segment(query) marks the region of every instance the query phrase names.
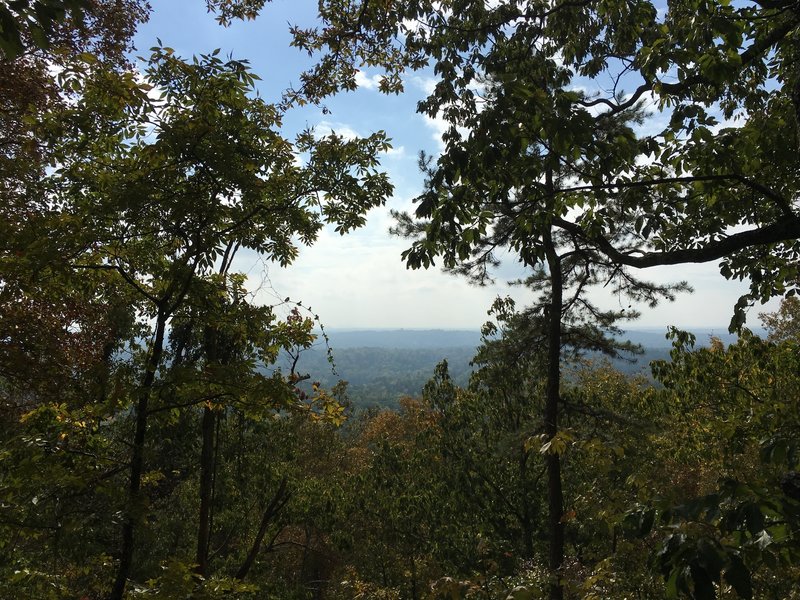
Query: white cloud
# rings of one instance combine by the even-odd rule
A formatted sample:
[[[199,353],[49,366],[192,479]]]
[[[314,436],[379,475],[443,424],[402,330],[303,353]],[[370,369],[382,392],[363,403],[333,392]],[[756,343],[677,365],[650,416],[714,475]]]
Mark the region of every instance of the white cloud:
[[[382,76],[378,74],[368,75],[365,72],[358,70],[355,75],[355,80],[358,87],[371,90],[375,90],[379,89],[380,81],[381,83]]]
[[[635,326],[652,327],[674,325],[691,329],[707,329],[712,328],[725,330],[733,314],[734,305],[737,298],[748,291],[749,283],[725,279],[719,272],[716,264],[707,263],[657,267],[632,271],[633,275],[641,279],[663,284],[686,280],[694,288],[694,293],[685,293],[678,296],[675,302],[663,302],[653,310],[645,306],[636,307],[642,312],[642,317],[630,325]],[[607,308],[618,308],[627,306],[627,302],[613,296],[605,289],[596,289],[591,292],[592,299]],[[771,302],[765,307],[760,306],[751,311],[748,326],[757,326],[757,313],[766,310],[773,310],[775,303]]]
[[[431,117],[426,114],[422,115],[425,125],[433,132],[431,136],[433,140],[437,143],[437,150],[440,152],[444,151],[445,147],[445,143],[442,136],[450,129],[451,125],[446,119],[439,115],[435,118]],[[471,131],[467,128],[459,126],[458,125],[457,130],[462,137],[467,137]]]
[[[316,138],[320,138],[328,135],[335,134],[347,140],[351,140],[365,137],[353,127],[345,123],[322,120],[314,128],[314,133]],[[405,158],[407,154],[405,147],[402,145],[396,147],[392,147],[381,153],[385,156],[396,159]]]
[[[402,146],[394,147],[390,148],[383,153],[385,156],[393,158],[406,158],[407,156],[405,147],[401,145]]]
[[[405,84],[406,86],[410,85],[422,91],[427,95],[433,94],[435,87],[439,80],[437,78],[417,75],[413,75],[405,79]]]
[[[439,116],[433,118],[424,113],[422,116],[426,127],[432,130],[432,138],[437,144],[438,151],[441,152],[445,150],[445,144],[442,138],[445,132],[449,129],[450,125],[445,119]]]
[[[734,115],[732,118],[728,119],[723,118],[715,125],[709,128],[712,133],[716,135],[720,133],[724,129],[734,128],[736,129],[741,128],[744,124],[742,117],[742,115]]]
[[[323,137],[331,134],[335,134],[347,140],[350,140],[362,137],[356,130],[349,125],[338,122],[330,122],[322,119],[314,128],[314,133],[317,138]]]
[[[441,274],[440,270],[407,271],[399,256],[409,241],[389,237],[386,232],[391,222],[387,207],[414,210],[409,200],[421,192],[424,184],[413,160],[390,160],[391,156],[415,155],[420,147],[435,152],[448,125],[441,119],[432,119],[415,114],[415,102],[433,92],[437,80],[431,67],[405,77],[407,94],[380,98],[372,91],[336,97],[328,104],[336,111],[335,116],[321,114],[317,107],[307,106],[287,115],[284,127],[288,136],[318,122],[317,134],[335,132],[350,137],[384,128],[399,147],[386,155],[384,162],[398,193],[383,208],[370,211],[366,227],[345,237],[325,228],[317,245],[303,249],[296,263],[286,269],[259,260],[252,252],[242,251],[234,266],[250,275],[248,285],[262,302],[274,304],[289,296],[313,307],[326,325],[333,327],[478,327],[485,319],[485,313],[493,298],[508,291],[503,284],[480,289],[469,286],[464,280]],[[157,2],[150,20],[137,31],[136,45],[147,49],[157,35],[168,36],[181,54],[187,56],[204,51],[203,45],[252,56],[254,72],[272,74],[258,84],[263,97],[279,97],[286,83],[307,67],[305,56],[282,45],[286,19],[295,20],[301,3],[274,3],[277,18],[259,21],[255,28],[245,22],[230,28],[217,28],[200,5],[189,11],[177,6],[185,3]],[[736,283],[725,282],[712,265],[705,265],[705,271],[676,267],[661,278],[688,278],[698,292],[656,311],[644,310],[642,325],[688,324],[725,324],[739,291]],[[356,81],[367,91],[378,85],[377,71],[365,68]],[[532,302],[532,295],[523,289],[513,289],[521,306]],[[581,78],[578,82],[592,89],[600,82]],[[500,271],[503,277],[514,264],[511,258]],[[409,29],[425,29],[419,22],[407,22]],[[619,306],[617,297],[608,297],[608,306]],[[316,12],[302,13],[301,17],[314,20]],[[509,0],[486,0],[492,7]],[[641,275],[656,278],[649,270]],[[604,82],[605,87],[613,86],[613,82]]]
[[[477,329],[486,319],[486,311],[498,293],[512,292],[522,304],[528,301],[525,290],[510,290],[505,286],[478,288],[471,286],[462,278],[445,275],[438,269],[408,270],[400,259],[401,252],[409,245],[409,241],[384,237],[380,242],[360,240],[358,235],[342,237],[334,234],[323,236],[313,249],[304,250],[295,264],[289,270],[270,265],[268,272],[270,285],[263,287],[257,299],[269,303],[289,297],[313,308],[324,324],[333,327],[379,328],[388,326],[415,328],[464,328]],[[257,275],[251,284],[260,281]]]

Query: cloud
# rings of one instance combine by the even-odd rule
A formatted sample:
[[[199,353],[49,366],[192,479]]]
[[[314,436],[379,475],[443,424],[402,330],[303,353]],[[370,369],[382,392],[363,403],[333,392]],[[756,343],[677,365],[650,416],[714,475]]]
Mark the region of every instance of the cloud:
[[[742,115],[735,115],[729,119],[722,118],[716,125],[709,127],[710,131],[715,135],[719,134],[724,129],[738,129],[744,126],[744,122],[742,119]]]
[[[443,274],[439,269],[421,270],[408,270],[401,260],[401,252],[409,246],[409,241],[384,236],[380,241],[359,239],[357,235],[342,237],[335,235],[324,235],[313,248],[303,250],[298,260],[287,270],[270,264],[265,272],[260,274],[254,268],[248,288],[261,287],[256,299],[272,305],[288,296],[313,308],[325,325],[333,327],[383,327],[464,328],[477,329],[486,319],[486,312],[496,295],[509,290],[504,286],[477,288],[468,284],[465,279]],[[525,295],[524,290],[513,290],[516,296]]]
[[[359,139],[365,137],[359,133],[356,129],[345,123],[322,120],[314,128],[314,134],[317,139],[333,134],[335,134],[347,140]],[[405,147],[401,145],[402,146],[392,147],[385,151],[381,152],[382,155],[393,159],[402,159],[408,157]]]
[[[422,91],[428,95],[433,94],[435,87],[439,80],[433,77],[427,77],[418,75],[414,75],[405,79],[405,86],[412,86]]]
[[[451,125],[452,124],[440,115],[434,118],[426,114],[422,114],[425,126],[433,132],[431,137],[437,144],[437,149],[439,152],[443,152],[445,148],[445,143],[442,136],[450,129]],[[469,128],[458,126],[457,131],[464,139],[469,135],[470,131]]]
[[[402,146],[394,147],[390,148],[383,153],[385,156],[398,159],[407,157],[407,155],[405,147],[401,145]]]
[[[335,134],[347,140],[351,140],[363,137],[354,129],[349,125],[339,122],[332,122],[325,120],[321,120],[314,128],[315,137],[319,138],[334,134]]]
[[[382,78],[380,74],[369,75],[359,69],[355,75],[355,81],[358,87],[364,89],[375,90],[379,89]]]
[[[438,116],[434,118],[424,113],[422,116],[425,126],[432,131],[432,138],[437,144],[438,151],[441,152],[445,150],[445,144],[442,138],[445,132],[449,129],[450,125],[443,117]]]

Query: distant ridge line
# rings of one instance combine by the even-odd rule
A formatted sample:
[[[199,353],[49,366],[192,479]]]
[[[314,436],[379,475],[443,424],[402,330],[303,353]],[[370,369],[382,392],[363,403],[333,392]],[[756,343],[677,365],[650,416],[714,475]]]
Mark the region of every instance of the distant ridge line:
[[[332,348],[380,348],[403,349],[475,348],[482,342],[479,330],[455,329],[413,329],[405,328],[365,329],[325,328]],[[669,348],[671,343],[666,337],[667,328],[649,328],[629,328],[621,337],[648,348]],[[700,347],[709,345],[712,336],[719,338],[726,345],[736,342],[737,336],[728,333],[726,328],[687,329],[696,336],[696,345]],[[757,335],[764,335],[763,328],[753,329]]]

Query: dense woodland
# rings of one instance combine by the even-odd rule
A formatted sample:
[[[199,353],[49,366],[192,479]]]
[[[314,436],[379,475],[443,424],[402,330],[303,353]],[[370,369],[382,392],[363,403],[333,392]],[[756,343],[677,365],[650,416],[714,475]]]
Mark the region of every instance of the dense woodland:
[[[451,380],[459,386],[466,387],[475,369],[473,362],[478,344],[471,346],[421,347],[365,346],[349,347],[337,344],[338,335],[330,335],[330,345],[334,362],[330,362],[326,346],[318,341],[313,347],[303,350],[295,368],[304,374],[314,374],[314,378],[324,387],[331,388],[341,380],[346,381],[349,406],[353,412],[367,408],[399,407],[399,401],[406,396],[418,396],[439,363],[446,359]],[[614,359],[597,352],[586,352],[586,360],[608,364],[623,374],[644,376],[654,382],[649,365],[654,360],[668,359],[670,352],[670,344],[663,334],[656,336],[646,336],[660,338],[656,347],[642,346],[641,353],[627,353]],[[293,357],[286,356],[276,364],[285,370],[293,364]],[[698,346],[708,346],[710,338],[696,331]],[[313,382],[308,380],[298,383],[299,389],[309,393]],[[381,338],[383,332],[373,331],[369,337],[362,333],[360,337]],[[413,339],[415,332],[409,332],[408,337]]]
[[[160,43],[137,65],[131,64],[131,37],[150,9],[142,0],[8,0],[0,6],[0,598],[263,598],[732,599],[800,597],[800,303],[795,295],[800,279],[800,68],[800,5],[794,0],[676,0],[657,6],[648,0],[409,0],[320,0],[317,25],[292,27],[294,46],[314,58],[315,64],[281,98],[261,98],[247,61],[209,53],[186,59]],[[400,407],[351,413],[345,384],[328,386],[294,360],[315,343],[316,319],[294,298],[289,308],[257,305],[231,263],[244,248],[285,266],[329,224],[346,235],[393,194],[378,159],[389,143],[383,132],[352,140],[305,131],[289,139],[280,126],[288,111],[354,88],[358,68],[381,69],[383,92],[400,94],[408,72],[429,68],[440,81],[418,110],[450,122],[442,154],[420,160],[427,179],[414,214],[396,214],[396,233],[410,240],[402,259],[411,269],[438,266],[489,285],[498,257],[509,252],[530,270],[525,282],[540,300],[522,308],[501,297],[491,308],[469,381],[455,382],[445,361]],[[596,359],[637,350],[618,335],[637,307],[668,300],[692,282],[658,285],[646,281],[649,266],[719,263],[720,276],[750,282],[749,290],[730,311],[739,342],[694,348],[692,334],[673,329],[670,358],[652,363],[651,378],[625,375]],[[205,0],[222,27],[236,19],[270,18],[267,0]],[[782,296],[780,311],[763,315],[764,340],[744,329],[748,308]],[[590,301],[594,286],[631,301],[631,308],[608,312]],[[643,129],[653,102],[664,118],[656,132]],[[594,94],[579,83],[602,82]]]

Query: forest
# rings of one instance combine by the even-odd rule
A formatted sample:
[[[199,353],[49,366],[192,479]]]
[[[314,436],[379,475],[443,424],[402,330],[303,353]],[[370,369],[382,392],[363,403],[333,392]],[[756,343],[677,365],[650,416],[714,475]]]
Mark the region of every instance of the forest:
[[[466,387],[472,375],[477,369],[472,360],[480,343],[480,333],[476,331],[433,331],[423,330],[389,331],[375,330],[353,331],[328,331],[328,340],[334,358],[333,365],[329,362],[326,345],[318,337],[313,346],[302,350],[295,369],[308,374],[313,373],[323,387],[331,388],[341,380],[347,381],[347,396],[351,413],[370,408],[399,407],[399,401],[405,396],[418,396],[440,362],[447,361],[450,378],[459,386]],[[609,358],[598,351],[584,353],[584,360],[605,363],[624,374],[642,376],[654,382],[649,366],[652,361],[668,359],[672,345],[663,332],[627,330],[620,337],[640,345],[642,351]],[[711,340],[725,338],[736,342],[736,335],[715,336],[707,331],[692,331],[697,339],[696,346],[708,346]],[[285,355],[276,365],[283,369],[289,368],[294,359]],[[307,380],[298,384],[299,389],[308,393],[313,382]]]
[[[0,4],[0,599],[501,599],[800,599],[800,227],[800,4],[795,0],[318,0],[315,26],[289,25],[293,48],[314,61],[278,98],[262,97],[249,62],[216,51],[185,58],[161,40],[139,60],[132,53],[133,36],[151,11],[145,0],[3,0]],[[353,411],[347,384],[327,378],[337,361],[320,318],[296,297],[274,306],[256,302],[234,258],[246,251],[287,267],[329,227],[343,236],[365,225],[370,209],[387,204],[395,189],[380,161],[391,143],[382,130],[360,137],[282,130],[287,114],[356,88],[360,68],[379,70],[381,93],[402,94],[409,75],[428,70],[438,81],[416,110],[446,123],[441,154],[419,158],[425,181],[410,212],[394,212],[393,234],[408,241],[400,260],[410,269],[437,268],[491,287],[499,263],[511,255],[528,273],[520,282],[537,300],[526,307],[500,296],[491,307],[468,373],[443,361],[394,406]],[[725,311],[738,341],[699,344],[691,332],[670,328],[669,355],[651,362],[645,375],[623,373],[610,361],[642,351],[621,333],[643,311],[690,288],[692,282],[654,283],[648,268],[716,264],[721,278],[745,282],[747,291]],[[270,17],[270,0],[191,0],[202,3],[218,26]],[[593,301],[596,288],[626,301],[612,311]],[[324,363],[306,371],[302,353],[313,346],[327,355]],[[778,299],[777,310],[759,310],[759,304]]]

